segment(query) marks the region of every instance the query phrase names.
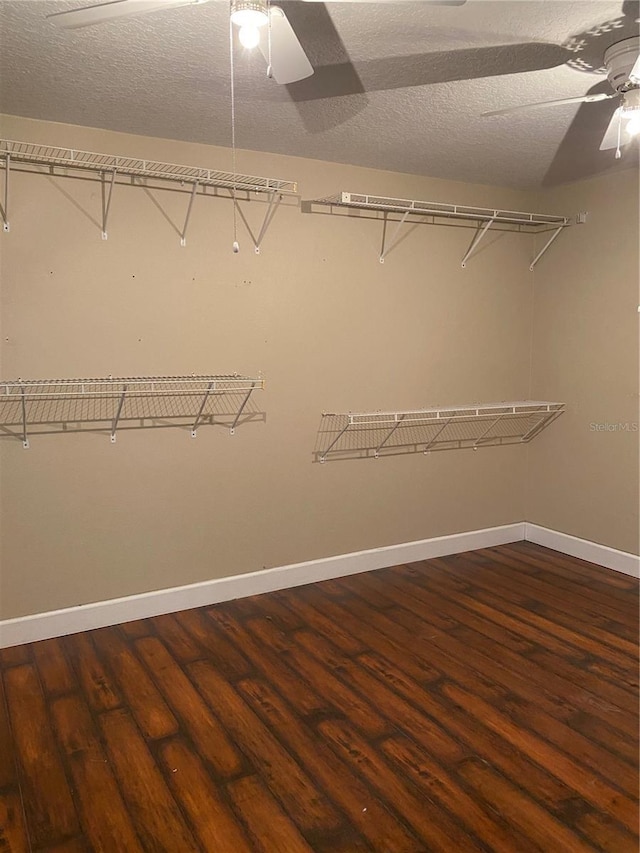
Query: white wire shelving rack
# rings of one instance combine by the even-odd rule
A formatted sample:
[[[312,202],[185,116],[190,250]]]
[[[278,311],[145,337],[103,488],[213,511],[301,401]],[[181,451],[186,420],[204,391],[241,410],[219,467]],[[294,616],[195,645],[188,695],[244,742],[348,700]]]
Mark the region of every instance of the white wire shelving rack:
[[[431,224],[473,223],[476,227],[476,233],[461,262],[462,269],[478,248],[480,243],[490,230],[513,231],[534,234],[550,232],[550,237],[531,261],[529,269],[533,269],[563,230],[573,224],[572,219],[561,216],[424,201],[384,197],[343,191],[333,195],[304,202],[303,210],[313,211],[313,205],[374,211],[382,214],[383,224],[382,240],[379,261],[383,264],[387,256],[399,242],[403,224],[409,222],[414,223],[419,220]],[[387,225],[395,222],[395,228],[391,234],[387,235]]]
[[[314,456],[317,462],[351,458],[379,458],[383,456],[466,448],[477,450],[481,447],[527,443],[564,412],[564,404],[545,401],[519,401],[430,408],[413,410],[363,413],[323,413]]]
[[[255,250],[259,254],[263,239],[280,203],[285,196],[297,196],[297,185],[294,181],[247,175],[213,169],[161,162],[156,160],[90,152],[34,143],[0,139],[0,163],[4,171],[3,202],[0,206],[4,232],[10,232],[9,212],[11,176],[12,172],[26,172],[63,177],[79,177],[100,182],[102,191],[101,236],[106,240],[108,236],[107,229],[114,187],[118,184],[143,187],[149,189],[174,189],[187,195],[187,207],[182,227],[179,232],[181,245],[186,245],[187,232],[196,196],[222,196],[232,199],[253,241]],[[256,231],[251,228],[239,204],[241,200],[250,200],[253,194],[266,200],[266,212],[260,228]]]
[[[20,440],[28,449],[30,435],[66,432],[107,431],[113,444],[118,430],[186,426],[194,439],[200,426],[215,424],[227,427],[232,435],[239,424],[254,420],[264,420],[264,413],[258,410],[251,400],[253,392],[264,388],[264,380],[235,374],[212,375],[132,377],[97,379],[73,379],[19,380],[0,382],[0,435]]]

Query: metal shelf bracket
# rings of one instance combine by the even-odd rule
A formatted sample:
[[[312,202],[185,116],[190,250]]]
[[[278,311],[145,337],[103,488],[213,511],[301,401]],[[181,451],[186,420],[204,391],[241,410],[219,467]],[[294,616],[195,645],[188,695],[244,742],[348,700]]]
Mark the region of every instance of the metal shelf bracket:
[[[533,271],[536,265],[550,247],[555,240],[559,235],[565,226],[561,224],[553,233],[541,250],[537,254],[529,266],[529,270]]]
[[[453,419],[449,418],[444,421],[442,426],[437,430],[433,437],[429,440],[424,449],[423,453],[426,455],[431,452],[431,448],[435,443],[440,435],[446,428]]]
[[[406,221],[408,216],[411,211],[407,211],[397,223],[394,232],[389,242],[385,247],[386,232],[388,221],[386,214],[385,213],[383,228],[381,254],[380,252],[379,262],[384,265],[386,254],[387,256],[398,242],[399,232]]]
[[[235,435],[235,429],[238,423],[239,419],[243,412],[255,387],[256,383],[252,383],[243,400],[236,414],[232,424],[230,428],[230,435]]]
[[[107,226],[113,191],[117,170],[114,169],[111,173],[111,178],[107,188],[105,173],[103,171],[101,178],[102,202],[102,240],[108,240]]]
[[[116,414],[112,423],[111,433],[110,438],[111,443],[116,443],[116,432],[118,424],[122,411],[126,395],[127,390],[127,386],[125,385],[122,390],[117,409]]]
[[[259,232],[255,235],[241,207],[237,198],[234,198],[234,203],[239,214],[253,242],[255,254],[260,255],[262,242],[280,204],[283,196],[279,193],[272,192],[268,194],[268,205]]]
[[[322,453],[319,458],[320,463],[325,463],[328,455],[333,448],[338,442],[343,435],[349,428],[352,424],[351,416],[350,415],[347,423],[339,433],[329,445]]]
[[[191,430],[191,437],[196,439],[197,435],[197,428],[208,399],[210,394],[215,387],[215,381],[211,381],[208,385]]]
[[[403,414],[395,417],[395,424],[376,448],[374,452],[374,457],[379,458],[380,451],[400,426],[405,416]]]
[[[493,429],[503,418],[503,414],[500,414],[494,421],[489,424],[486,428],[478,437],[473,444],[473,450],[477,450],[479,445],[482,441]]]
[[[29,447],[29,442],[27,432],[26,400],[25,391],[24,386],[21,389],[21,401],[22,423],[23,432],[22,439],[23,447],[28,450]]]
[[[180,243],[182,247],[186,247],[186,235],[194,200],[198,190],[199,183],[196,181],[193,185],[188,204],[183,228],[180,237]]]
[[[10,180],[11,158],[8,153],[5,159],[5,173],[4,196],[4,204],[0,206],[0,211],[3,222],[3,232],[8,233],[10,232],[9,214],[9,190]]]
[[[495,217],[487,221],[475,236],[469,248],[461,261],[461,267],[466,269],[467,262],[473,253],[477,248],[479,244],[488,231],[495,222]]]

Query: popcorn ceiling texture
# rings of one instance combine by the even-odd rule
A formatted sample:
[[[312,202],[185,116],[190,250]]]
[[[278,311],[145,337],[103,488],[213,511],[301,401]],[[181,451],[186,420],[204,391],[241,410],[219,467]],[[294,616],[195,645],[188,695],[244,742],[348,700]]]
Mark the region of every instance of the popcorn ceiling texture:
[[[266,79],[261,53],[237,51],[237,140],[239,147],[450,179],[525,188],[558,183],[615,168],[628,168],[637,153],[631,150],[621,164],[597,148],[612,109],[610,104],[572,105],[496,118],[480,118],[482,110],[609,90],[600,64],[608,45],[637,33],[638,2],[539,0],[471,0],[461,8],[434,7],[426,3],[314,4],[283,3],[318,73],[307,84],[283,88]],[[228,146],[230,142],[228,4],[220,0],[196,6],[167,10],[74,31],[59,30],[46,20],[46,14],[84,4],[75,0],[6,0],[0,3],[0,112],[159,137]],[[345,90],[353,94],[317,97]],[[342,66],[321,73],[320,66]]]

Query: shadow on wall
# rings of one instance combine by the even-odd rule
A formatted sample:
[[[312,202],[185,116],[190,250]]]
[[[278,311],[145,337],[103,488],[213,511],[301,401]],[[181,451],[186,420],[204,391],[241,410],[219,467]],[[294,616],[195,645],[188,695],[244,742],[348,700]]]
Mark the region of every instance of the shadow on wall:
[[[113,191],[122,192],[114,186],[122,185],[127,189],[133,187],[142,191],[159,214],[185,246],[187,230],[196,198],[223,198],[232,203],[232,190],[218,187],[199,187],[197,183],[185,182],[183,186],[150,186],[143,180],[124,176],[115,178]],[[109,181],[99,176],[62,174],[46,177],[51,186],[59,193],[96,228],[99,233],[106,233],[106,221],[110,205]],[[260,194],[238,189],[235,193],[236,210],[254,246],[259,248],[279,207],[284,206],[299,206],[298,195]],[[83,182],[100,186],[102,193],[102,222],[62,185],[69,180]],[[162,201],[167,193],[183,196],[184,207],[179,220]]]

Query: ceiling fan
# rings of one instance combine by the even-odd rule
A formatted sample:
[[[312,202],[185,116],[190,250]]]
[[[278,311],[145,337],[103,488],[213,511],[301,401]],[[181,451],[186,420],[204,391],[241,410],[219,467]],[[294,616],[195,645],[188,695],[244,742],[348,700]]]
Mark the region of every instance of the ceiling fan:
[[[613,44],[604,52],[604,64],[609,82],[613,89],[614,93],[598,93],[582,96],[516,106],[482,113],[485,117],[507,115],[519,111],[573,103],[588,103],[607,100],[613,100],[619,102],[611,117],[600,146],[600,150],[616,149],[615,159],[621,158],[621,147],[640,134],[640,36],[635,36]]]
[[[230,6],[231,22],[238,27],[238,36],[242,45],[248,49],[258,46],[269,64],[268,75],[281,84],[289,84],[312,76],[314,70],[295,32],[282,8],[271,4],[268,0],[231,0]],[[104,2],[46,15],[51,22],[63,28],[74,29],[102,23],[116,19],[185,6],[204,4],[211,0],[108,0]],[[433,5],[456,6],[464,5],[467,0],[426,0]],[[363,3],[373,0],[340,0],[340,2]],[[336,2],[336,0],[304,0],[304,2]],[[401,2],[401,0],[375,0],[375,2]]]

